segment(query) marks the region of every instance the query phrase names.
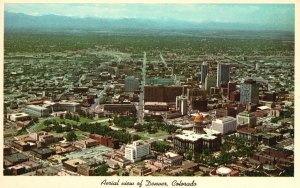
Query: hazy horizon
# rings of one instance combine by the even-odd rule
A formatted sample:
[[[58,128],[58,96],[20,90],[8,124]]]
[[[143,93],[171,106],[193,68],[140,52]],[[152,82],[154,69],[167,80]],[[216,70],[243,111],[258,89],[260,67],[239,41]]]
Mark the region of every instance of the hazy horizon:
[[[294,4],[84,4],[80,3],[76,4],[21,4],[5,3],[4,8],[5,12],[14,13],[21,13],[32,16],[40,16],[51,15],[64,16],[74,18],[87,18],[122,19],[127,18],[132,19],[143,19],[152,20],[157,22],[180,21],[188,22],[197,24],[201,24],[210,22],[214,23],[241,24],[259,25],[266,28],[273,28],[277,30],[286,30],[290,31],[294,30],[295,14],[295,8]]]

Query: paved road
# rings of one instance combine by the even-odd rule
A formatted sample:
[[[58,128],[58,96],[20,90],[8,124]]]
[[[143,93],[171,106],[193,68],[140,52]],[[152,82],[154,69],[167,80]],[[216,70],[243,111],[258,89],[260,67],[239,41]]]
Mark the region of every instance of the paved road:
[[[103,95],[106,91],[111,85],[110,83],[106,83],[108,84],[104,85],[104,89],[100,91],[97,91],[97,99],[96,97],[95,102],[90,108],[93,112],[94,111],[96,107],[100,104],[100,101],[103,97]]]
[[[162,62],[165,66],[165,68],[168,68],[168,66],[166,62],[163,57],[162,53],[160,51],[160,57]]]
[[[105,122],[109,122],[107,121],[111,120],[113,119],[105,119],[103,120],[99,120],[92,122],[89,123],[92,124]]]
[[[254,66],[245,62],[239,61],[230,57],[226,56],[223,57],[226,58],[235,62],[239,64],[245,65],[246,66],[254,68],[252,67]]]
[[[144,115],[144,89],[146,74],[146,60],[147,62],[146,56],[146,52],[144,52],[143,62],[142,71],[141,89],[141,91],[139,97],[138,109],[137,114],[138,118],[136,119],[138,119],[138,123],[142,124],[145,122],[143,121]]]
[[[165,136],[154,137],[156,138],[151,138],[147,141],[150,143],[157,141],[160,139],[165,139],[171,136],[172,135],[163,135]]]

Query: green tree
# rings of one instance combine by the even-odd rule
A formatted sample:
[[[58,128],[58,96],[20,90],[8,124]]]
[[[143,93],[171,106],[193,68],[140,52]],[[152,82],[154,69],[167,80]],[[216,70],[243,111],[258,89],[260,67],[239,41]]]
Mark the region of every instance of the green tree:
[[[61,125],[56,125],[53,127],[53,131],[54,130],[58,133],[62,133],[63,131],[63,129]]]
[[[141,139],[142,138],[138,135],[133,135],[132,138],[133,142],[134,141]]]
[[[119,174],[121,176],[129,176],[129,172],[126,171]]]
[[[134,128],[137,132],[141,132],[144,131],[144,126],[143,125],[138,123],[138,124],[135,125]]]
[[[185,159],[188,160],[192,160],[193,154],[190,152],[186,152],[185,155]]]
[[[67,141],[73,141],[77,140],[77,136],[74,131],[71,131],[67,133],[66,137]]]
[[[108,172],[108,165],[106,164],[101,164],[95,171],[93,175],[96,176],[104,176],[108,175],[107,170]]]
[[[169,144],[168,146],[166,142],[160,141],[155,141],[157,142],[153,142],[151,145],[151,149],[158,152],[163,153],[167,152],[170,148]]]

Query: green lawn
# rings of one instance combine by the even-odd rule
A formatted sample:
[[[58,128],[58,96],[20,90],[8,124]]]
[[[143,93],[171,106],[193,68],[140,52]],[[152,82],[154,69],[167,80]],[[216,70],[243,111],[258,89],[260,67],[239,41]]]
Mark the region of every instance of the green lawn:
[[[84,117],[80,117],[80,123],[87,123],[95,121],[96,120]]]
[[[60,123],[68,123],[72,125],[76,125],[78,122],[72,120],[66,119],[54,118],[50,120],[53,121]],[[36,125],[33,126],[35,126],[33,130],[36,132],[40,131],[45,128],[46,128],[46,125],[44,123],[45,120],[44,120],[40,122]]]
[[[61,123],[65,123],[63,122],[68,123],[72,125],[76,125],[78,122],[74,121],[75,120],[66,119],[54,118],[56,119],[52,119],[55,120],[57,122]]]
[[[41,122],[39,122],[38,125],[37,124],[33,130],[36,132],[40,131],[45,128],[46,128],[46,126],[43,121]]]
[[[157,133],[153,134],[149,134],[146,132],[137,132],[138,135],[142,137],[140,138],[143,140],[148,140],[148,139],[161,136],[167,135],[169,134],[165,131],[159,130]]]
[[[77,136],[77,140],[81,140],[86,138],[86,137],[83,133],[82,131],[76,130],[75,132]]]

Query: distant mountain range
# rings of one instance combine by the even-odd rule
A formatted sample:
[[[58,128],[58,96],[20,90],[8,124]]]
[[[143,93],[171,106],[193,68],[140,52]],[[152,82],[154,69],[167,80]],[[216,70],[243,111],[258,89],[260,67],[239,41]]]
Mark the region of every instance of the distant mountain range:
[[[79,18],[63,16],[53,15],[34,16],[18,13],[4,12],[4,20],[5,32],[31,31],[36,29],[49,32],[68,31],[72,32],[77,31],[91,31],[132,30],[197,30],[201,29],[216,30],[277,30],[275,26],[269,26],[254,24],[233,23],[211,22],[204,22],[200,23],[183,21],[173,20],[153,20],[129,18],[112,19],[106,18]]]

